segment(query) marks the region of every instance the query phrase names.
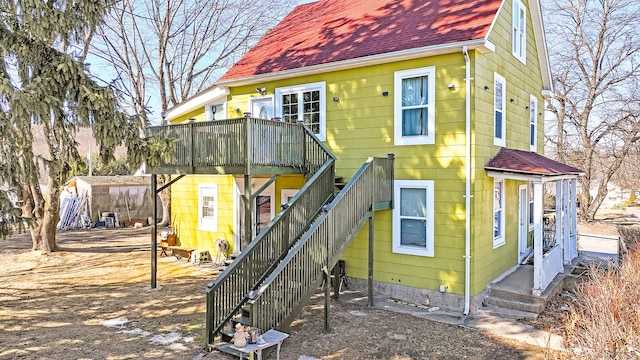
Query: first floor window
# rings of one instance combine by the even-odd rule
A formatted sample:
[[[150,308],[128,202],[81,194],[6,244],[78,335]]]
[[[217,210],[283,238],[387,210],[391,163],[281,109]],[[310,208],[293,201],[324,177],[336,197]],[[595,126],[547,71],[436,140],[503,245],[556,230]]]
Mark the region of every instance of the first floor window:
[[[218,193],[217,184],[199,184],[198,211],[198,229],[206,231],[217,231],[218,221]]]
[[[504,230],[505,215],[504,208],[505,201],[504,200],[504,180],[500,180],[496,179],[494,182],[493,207],[493,247],[495,248],[504,244],[505,243]]]
[[[538,100],[534,95],[530,95],[529,118],[530,116],[530,150],[534,152],[537,151],[537,124]]]
[[[422,68],[395,72],[394,77],[394,139],[395,145],[434,144],[435,114],[435,67]]]
[[[326,99],[326,86],[325,82],[319,82],[276,89],[276,116],[280,117],[284,122],[297,123],[301,123],[308,127],[320,140],[325,141],[326,123]]]
[[[434,256],[434,182],[431,180],[419,180],[415,181],[407,180],[396,180],[394,183],[394,195],[398,202],[393,211],[393,253],[428,256]]]

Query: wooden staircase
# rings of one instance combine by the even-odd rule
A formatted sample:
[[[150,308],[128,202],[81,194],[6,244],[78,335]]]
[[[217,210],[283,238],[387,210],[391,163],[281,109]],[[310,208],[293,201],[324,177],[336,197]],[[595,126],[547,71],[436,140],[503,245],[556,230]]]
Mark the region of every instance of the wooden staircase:
[[[393,155],[383,158],[370,158],[347,183],[335,175],[335,156],[310,130],[300,124],[292,124],[252,118],[239,118],[214,121],[151,127],[146,130],[147,137],[168,142],[169,149],[161,160],[148,163],[148,171],[153,174],[181,174],[168,185],[186,174],[243,174],[247,177],[258,175],[302,174],[307,181],[296,195],[220,275],[206,288],[206,344],[209,349],[229,350],[230,331],[237,322],[264,330],[274,329],[285,330],[297,316],[323,280],[323,276],[333,267],[358,231],[373,215],[374,210],[391,209],[393,193]]]
[[[339,178],[333,178],[334,187],[341,188],[335,197],[318,208],[317,216],[294,244],[284,252],[275,267],[269,268],[263,273],[254,273],[255,278],[262,279],[248,292],[236,300],[233,314],[217,325],[211,324],[207,326],[209,337],[208,344],[209,348],[236,355],[229,343],[236,323],[259,328],[263,331],[273,328],[286,331],[291,323],[300,313],[310,298],[317,290],[323,279],[323,271],[333,268],[348,245],[362,227],[373,214],[374,210],[391,209],[392,200],[393,157],[369,159],[350,181],[342,186]],[[213,299],[219,291],[214,283],[207,291],[207,321],[215,316],[215,309],[218,304]],[[313,189],[313,180],[308,185]],[[295,206],[295,197],[291,206]]]

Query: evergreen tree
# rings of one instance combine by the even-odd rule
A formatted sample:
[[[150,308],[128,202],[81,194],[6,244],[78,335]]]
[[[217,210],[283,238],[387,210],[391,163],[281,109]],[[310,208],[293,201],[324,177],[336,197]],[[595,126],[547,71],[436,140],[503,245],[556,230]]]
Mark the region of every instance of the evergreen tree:
[[[136,121],[119,110],[116,96],[111,88],[98,84],[87,72],[83,63],[87,47],[85,41],[102,22],[110,2],[105,0],[7,0],[0,3],[0,48],[3,53],[3,60],[0,64],[0,184],[18,194],[21,216],[15,216],[15,210],[4,201],[0,209],[0,217],[4,220],[0,227],[0,232],[7,233],[5,225],[12,221],[29,221],[34,250],[56,251],[55,232],[59,217],[59,199],[61,188],[68,175],[83,162],[74,139],[74,133],[81,126],[91,127],[100,147],[100,155],[104,161],[112,160],[114,147],[125,140],[130,150],[130,161],[140,163],[144,152],[153,154],[140,136]],[[48,152],[45,156],[34,156],[32,126],[41,124]],[[40,183],[46,183],[46,192],[41,191]],[[40,168],[46,176],[46,180],[41,178]]]

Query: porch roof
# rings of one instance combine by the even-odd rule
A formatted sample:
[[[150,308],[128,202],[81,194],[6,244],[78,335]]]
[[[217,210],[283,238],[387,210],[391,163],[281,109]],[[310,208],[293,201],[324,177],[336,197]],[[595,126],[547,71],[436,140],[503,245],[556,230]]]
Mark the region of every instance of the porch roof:
[[[562,177],[576,177],[585,174],[582,170],[548,158],[534,152],[505,148],[501,148],[499,152],[485,165],[485,169],[489,172],[507,174],[512,174],[516,177],[529,177],[536,178],[547,177],[551,178]]]

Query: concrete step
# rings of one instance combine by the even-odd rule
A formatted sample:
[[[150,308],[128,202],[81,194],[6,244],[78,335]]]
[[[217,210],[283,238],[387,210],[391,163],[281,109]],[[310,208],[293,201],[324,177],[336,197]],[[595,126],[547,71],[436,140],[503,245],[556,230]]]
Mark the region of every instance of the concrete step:
[[[544,304],[535,302],[521,301],[500,297],[495,296],[492,294],[485,299],[485,304],[497,306],[502,308],[538,314],[544,310]]]
[[[492,286],[489,292],[489,296],[492,297],[519,302],[523,302],[539,304],[545,305],[547,299],[543,297],[534,296],[531,294],[525,294],[517,292],[511,291],[507,289],[500,288],[499,286]]]
[[[490,316],[499,317],[499,318],[516,320],[521,319],[529,319],[533,320],[537,318],[539,314],[531,312],[518,310],[503,308],[498,306],[490,305],[486,305],[479,309],[476,316],[480,317],[485,316]]]

